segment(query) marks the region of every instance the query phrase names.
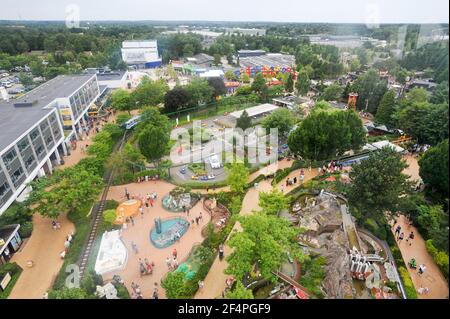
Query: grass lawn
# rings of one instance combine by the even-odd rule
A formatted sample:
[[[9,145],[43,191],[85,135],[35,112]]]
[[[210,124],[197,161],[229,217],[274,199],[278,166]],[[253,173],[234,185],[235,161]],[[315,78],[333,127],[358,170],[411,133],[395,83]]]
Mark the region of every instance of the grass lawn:
[[[0,299],[7,299],[12,290],[14,286],[21,274],[23,270],[20,266],[15,263],[8,263],[8,264],[1,266],[0,267],[0,273],[1,275],[5,274],[9,272],[11,276],[11,279],[8,285],[4,291],[3,292],[0,288]]]

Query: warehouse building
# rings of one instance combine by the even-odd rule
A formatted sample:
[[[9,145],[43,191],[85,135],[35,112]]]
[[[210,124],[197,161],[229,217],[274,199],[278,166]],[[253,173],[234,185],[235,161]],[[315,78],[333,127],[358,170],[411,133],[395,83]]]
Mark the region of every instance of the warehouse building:
[[[162,60],[158,54],[157,40],[130,40],[122,42],[122,47],[121,51],[122,55],[122,59],[127,65],[134,66],[138,68],[155,68],[161,66]]]

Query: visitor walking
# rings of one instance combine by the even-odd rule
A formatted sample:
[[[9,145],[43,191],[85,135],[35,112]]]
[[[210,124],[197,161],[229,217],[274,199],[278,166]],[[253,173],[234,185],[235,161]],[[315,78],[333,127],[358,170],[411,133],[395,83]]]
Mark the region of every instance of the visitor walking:
[[[130,220],[133,227],[135,225],[134,220],[135,219],[131,216],[130,215]]]
[[[202,211],[201,213],[200,211],[199,216],[199,220],[202,221],[203,221]]]
[[[142,220],[144,217],[144,209],[142,205],[139,209],[141,216]]]
[[[288,187],[289,183],[289,178],[287,178],[286,181],[286,187]]]
[[[399,237],[398,236],[399,243],[399,245],[404,238],[404,234],[402,231]]]
[[[419,267],[418,272],[419,275],[421,275],[425,272],[426,268],[425,264],[421,264]]]
[[[294,177],[293,179],[293,183],[296,184],[297,182],[297,177]]]
[[[128,201],[130,199],[130,195],[128,191],[127,187],[125,187],[125,196],[127,199]]]
[[[222,261],[224,256],[224,246],[222,243],[219,247],[219,260]]]
[[[399,224],[395,230],[395,235],[397,238],[398,240],[398,236],[400,235],[401,230],[401,226]]]
[[[197,217],[196,216],[195,221],[198,227],[199,223],[199,217]]]
[[[174,248],[172,252],[172,256],[175,258],[177,258],[177,250]]]
[[[178,266],[178,262],[176,257],[174,257],[172,261],[172,265],[175,270]]]
[[[166,264],[169,270],[173,269],[172,268],[172,259],[168,256],[166,259]]]
[[[200,280],[201,281],[198,281],[199,290],[202,290],[204,286],[204,281]]]
[[[406,240],[408,243],[409,241],[409,246],[413,245],[412,244],[413,238],[414,240],[414,235],[413,231],[411,231],[407,239]]]
[[[136,255],[137,253],[138,255],[138,248],[136,244],[136,242],[135,244],[132,240],[131,244],[132,248]]]

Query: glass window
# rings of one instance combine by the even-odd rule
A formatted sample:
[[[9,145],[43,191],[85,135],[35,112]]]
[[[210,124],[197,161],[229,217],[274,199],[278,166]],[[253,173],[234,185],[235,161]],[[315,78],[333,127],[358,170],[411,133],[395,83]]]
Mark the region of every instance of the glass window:
[[[26,137],[22,139],[18,144],[19,151],[21,152],[26,149],[30,145],[27,137]]]
[[[30,134],[30,136],[33,142],[39,135],[39,132],[37,128],[33,130]]]
[[[6,182],[5,182],[1,185],[0,186],[0,197],[4,196],[10,189],[9,184]]]
[[[4,155],[3,156],[3,162],[4,160],[5,164],[7,164],[13,161],[17,156],[17,154],[15,150],[13,149],[11,150]]]

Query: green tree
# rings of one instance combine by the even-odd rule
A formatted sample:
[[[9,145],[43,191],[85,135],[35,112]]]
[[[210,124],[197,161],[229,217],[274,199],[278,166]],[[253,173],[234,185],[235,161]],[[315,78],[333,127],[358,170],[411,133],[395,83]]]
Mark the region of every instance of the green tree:
[[[180,86],[176,86],[171,90],[167,92],[166,93],[164,97],[164,106],[165,110],[167,113],[174,112],[187,107],[189,103],[190,99],[190,97],[186,89],[185,88]]]
[[[400,203],[400,195],[404,194],[410,187],[407,176],[403,172],[407,165],[402,158],[396,151],[389,147],[385,147],[380,150],[370,154],[368,159],[364,160],[359,164],[353,165],[350,177],[352,183],[348,193],[348,198],[351,204],[359,209],[364,215],[378,218],[383,221],[384,217],[383,212],[387,210],[393,212],[397,211],[397,208]]]
[[[341,98],[344,90],[340,85],[336,84],[332,84],[325,89],[321,98],[322,99],[326,101],[339,101]]]
[[[269,115],[270,116],[265,117],[262,123],[262,126],[267,129],[274,128],[278,128],[278,133],[281,137],[287,135],[292,128],[294,124],[294,118],[292,114],[288,109],[284,108],[279,108]]]
[[[263,76],[262,72],[258,72],[255,76],[252,83],[251,87],[253,92],[257,93],[260,98],[264,100],[267,96],[268,89],[265,78]]]
[[[437,205],[431,206],[424,205],[420,205],[418,208],[419,214],[417,220],[420,226],[428,232],[428,234],[432,234],[439,231],[443,220],[445,216],[441,206]]]
[[[246,73],[242,73],[241,76],[241,81],[244,83],[250,83],[250,76]]]
[[[184,273],[175,271],[176,272],[169,272],[166,278],[162,282],[162,286],[165,290],[167,298],[172,299],[181,299],[186,298],[188,294],[187,289],[185,283],[186,282]]]
[[[308,75],[305,69],[303,67],[298,73],[297,77],[296,86],[297,91],[299,95],[305,95],[308,93],[310,85],[310,80]]]
[[[285,82],[285,90],[288,92],[293,92],[294,88],[294,82],[293,75],[291,73],[287,73],[287,78]]]
[[[434,147],[430,148],[419,160],[419,167],[420,165],[419,173],[425,184],[430,186],[434,190],[435,190],[441,194],[448,197],[449,191],[449,172],[448,168],[449,164],[449,143],[448,138]]]
[[[219,65],[221,64],[221,55],[219,54],[214,54],[214,65],[218,66]]]
[[[352,111],[342,111],[334,109],[315,109],[309,116],[305,118],[295,130],[289,134],[288,141],[289,148],[292,152],[310,160],[329,160],[351,149],[358,150],[365,142],[365,133],[362,122],[358,115]]]
[[[132,99],[137,107],[150,106],[156,106],[164,102],[164,97],[169,88],[167,84],[164,80],[153,81],[147,78],[144,78],[135,90],[131,94]]]
[[[236,121],[236,127],[240,128],[245,131],[246,129],[251,127],[252,126],[252,122],[250,116],[249,118],[248,114],[246,110],[244,110],[241,115]]]
[[[45,217],[56,219],[62,213],[68,213],[72,212],[77,208],[93,201],[98,195],[103,184],[102,179],[98,176],[77,167],[72,167],[59,171],[55,171],[51,177],[40,179],[32,182],[31,185],[33,189],[28,200],[29,206],[33,207],[33,211],[38,213]]]
[[[285,196],[278,188],[274,188],[269,192],[263,192],[259,193],[259,205],[264,213],[265,212],[267,214],[276,215],[284,209],[288,209],[290,201],[289,197]]]
[[[80,288],[64,288],[60,290],[51,290],[49,293],[48,298],[51,299],[89,299],[89,297],[88,293],[84,290]]]
[[[227,174],[227,183],[230,187],[231,191],[238,194],[243,194],[246,186],[249,174],[248,168],[242,163],[232,163],[229,167],[225,167]]]
[[[223,95],[227,92],[224,82],[220,77],[212,77],[214,78],[210,78],[207,80],[209,85],[213,88],[213,97],[217,97]]]
[[[139,124],[139,129],[141,129],[145,127],[150,125],[163,128],[166,132],[170,132],[172,128],[172,126],[170,123],[169,119],[166,115],[160,114],[159,110],[155,107],[146,107],[148,108],[144,108],[141,114],[141,121]]]
[[[448,104],[449,102],[449,82],[445,81],[436,86],[430,98],[430,102],[434,104]]]
[[[242,280],[246,274],[251,273],[256,265],[263,278],[273,280],[277,280],[272,271],[278,270],[282,263],[286,261],[288,252],[294,257],[303,260],[303,256],[298,247],[297,241],[298,229],[294,227],[288,220],[260,212],[247,216],[240,216],[238,219],[242,227],[242,231],[233,234],[228,243],[233,250],[231,254],[227,257],[228,267],[225,272],[234,275],[238,280]]]
[[[147,160],[152,162],[156,164],[167,151],[170,138],[170,132],[166,130],[162,127],[153,125],[147,125],[139,132],[138,139],[138,143],[141,153],[145,156]]]
[[[232,291],[227,292],[225,296],[227,300],[228,299],[254,299],[253,295],[252,290],[248,289],[245,288],[241,281],[237,281],[234,290]]]
[[[197,105],[211,101],[214,93],[214,89],[208,84],[207,80],[196,77],[194,77],[189,84],[185,86],[185,88],[190,96],[190,100],[189,104],[193,106],[197,106]]]
[[[20,73],[19,76],[19,80],[21,84],[25,86],[29,86],[33,84],[34,83],[33,80],[32,76],[29,75],[24,73]]]
[[[394,120],[393,116],[395,113],[396,109],[395,92],[391,90],[390,90],[386,92],[381,100],[379,107],[376,114],[376,118],[375,118],[377,122],[384,124],[389,128],[390,128],[394,127]]]
[[[130,111],[135,108],[134,102],[132,100],[131,96],[129,92],[122,89],[115,90],[112,94],[110,99],[111,105],[114,109],[122,111],[127,111],[130,115]]]
[[[238,79],[234,72],[231,70],[229,70],[225,72],[225,78],[229,81],[237,81]]]
[[[358,93],[357,106],[359,110],[367,109],[367,111],[373,114],[376,114],[379,104],[383,96],[387,89],[387,84],[386,80],[380,78],[377,71],[373,69],[371,69],[361,76],[354,82],[352,86],[352,90]]]

